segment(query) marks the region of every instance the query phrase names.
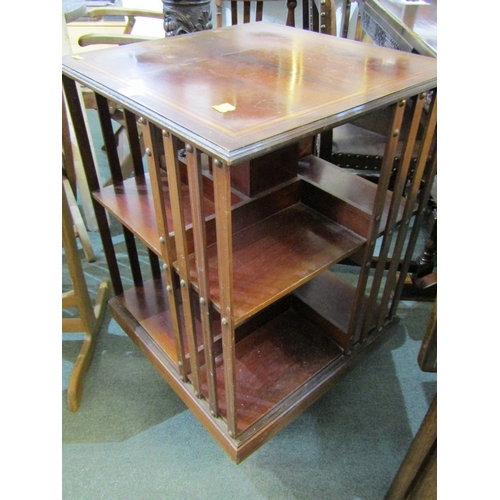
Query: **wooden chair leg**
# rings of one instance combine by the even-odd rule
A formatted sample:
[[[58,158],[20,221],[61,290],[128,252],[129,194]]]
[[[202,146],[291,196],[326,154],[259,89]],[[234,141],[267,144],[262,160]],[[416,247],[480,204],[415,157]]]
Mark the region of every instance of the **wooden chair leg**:
[[[91,242],[84,222],[72,190],[71,185],[68,179],[64,178],[63,181],[63,186],[65,190],[74,228],[75,236],[79,238],[87,261],[91,262],[95,261],[95,256]]]
[[[67,191],[63,180],[62,197],[62,237],[68,269],[74,289],[64,294],[62,298],[62,308],[77,306],[79,317],[75,318],[62,318],[62,333],[80,332],[84,334],[84,341],[74,366],[70,379],[68,390],[68,405],[71,412],[77,411],[80,404],[83,388],[83,377],[93,357],[97,335],[104,319],[105,307],[110,291],[109,283],[105,281],[101,282],[94,306],[92,304],[85,280],[76,242],[72,216],[67,197]]]

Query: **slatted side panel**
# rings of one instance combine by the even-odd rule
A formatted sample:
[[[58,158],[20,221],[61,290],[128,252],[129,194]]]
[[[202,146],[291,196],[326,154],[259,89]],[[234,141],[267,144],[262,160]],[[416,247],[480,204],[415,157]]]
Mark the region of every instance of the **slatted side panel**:
[[[98,115],[109,167],[113,182],[115,184],[123,182],[123,178],[117,147],[110,110],[110,106],[106,98],[96,93],[96,99]],[[132,275],[135,286],[142,286],[143,282],[138,253],[134,235],[131,231],[124,226],[122,226],[126,246]]]
[[[219,416],[219,408],[216,383],[216,372],[214,346],[214,337],[212,315],[212,310],[210,306],[209,269],[206,251],[207,244],[205,219],[203,211],[203,187],[201,153],[193,148],[190,144],[186,144],[186,156],[192,219],[192,225],[194,241],[195,256],[199,293],[200,314],[202,330],[207,380],[209,405],[211,414],[215,416]]]
[[[393,167],[394,159],[398,142],[403,118],[406,105],[406,101],[401,101],[394,105],[392,123],[388,133],[377,190],[375,198],[367,241],[362,260],[365,263],[361,270],[356,291],[354,306],[349,323],[348,334],[349,338],[353,338],[354,342],[361,340],[366,332],[362,329],[364,318],[372,316],[377,306],[377,302],[368,302],[365,316],[360,313],[365,295],[377,238],[378,236],[389,184]]]
[[[405,279],[413,256],[412,252],[416,244],[421,226],[423,217],[428,201],[436,173],[437,167],[437,149],[436,144],[437,122],[437,93],[435,90],[432,95],[432,100],[428,114],[428,118],[417,162],[417,168],[410,191],[411,196],[414,193],[415,202],[418,206],[410,236],[398,279],[389,314],[394,315],[397,309],[403,288]],[[431,162],[426,161],[431,155]]]
[[[201,398],[200,365],[200,359],[196,337],[195,316],[191,301],[191,289],[189,267],[189,251],[181,186],[181,177],[178,158],[178,139],[167,131],[163,131],[163,144],[165,155],[165,160],[168,177],[169,191],[172,214],[177,261],[180,283],[185,331],[189,353],[189,377],[196,395]]]
[[[161,158],[164,154],[163,145],[158,138],[159,130],[142,118],[138,121],[144,137],[146,155],[152,190],[154,206],[163,263],[164,278],[166,285],[169,306],[176,350],[179,373],[184,381],[187,381],[188,371],[188,364],[186,360],[180,317],[180,306],[175,293],[176,285],[174,265],[175,255],[175,249],[169,236],[170,232],[166,210],[165,194],[162,187],[160,170],[161,166]]]
[[[428,194],[420,192],[426,168],[427,159],[434,141],[434,135],[436,127],[436,107],[434,104],[430,110],[418,153],[417,163],[409,184],[406,188],[406,202],[401,224],[399,228],[393,252],[398,258],[392,258],[387,275],[387,282],[392,286],[386,286],[381,297],[377,322],[377,328],[382,327],[386,317],[394,316],[404,282],[405,276],[409,266],[412,254],[420,228],[420,221],[415,217],[413,237],[408,241],[410,223],[415,214],[415,208],[418,201],[423,209],[427,202]],[[408,259],[406,269],[401,257],[405,251],[405,260]]]
[[[425,101],[425,94],[421,94],[415,98],[408,112],[413,111],[411,118],[409,130],[403,147],[402,158],[395,179],[385,229],[371,286],[369,298],[369,303],[374,305],[378,303],[382,285],[392,291],[396,286],[395,275],[383,283],[386,272],[386,266],[389,261],[400,262],[402,247],[397,247],[390,256],[391,245],[394,233],[397,229],[397,218],[402,204],[410,166],[414,151]],[[362,338],[366,337],[374,326],[380,329],[385,319],[386,311],[379,313],[376,319],[378,307],[371,307],[367,312],[363,325]]]
[[[136,115],[128,110],[124,110],[124,118],[130,153],[130,160],[133,166],[133,171],[135,176],[140,176],[144,174],[143,157],[144,150],[143,143],[143,129],[138,128]],[[150,262],[152,276],[156,279],[160,277],[161,273],[158,258],[152,250],[148,248],[148,255]]]
[[[85,122],[78,89],[76,82],[65,76],[62,77],[63,87],[77,142],[90,192],[96,191],[100,187],[95,164]],[[93,207],[95,214],[112,283],[115,294],[119,294],[123,293],[123,286],[114,249],[114,247],[105,209],[92,197]]]

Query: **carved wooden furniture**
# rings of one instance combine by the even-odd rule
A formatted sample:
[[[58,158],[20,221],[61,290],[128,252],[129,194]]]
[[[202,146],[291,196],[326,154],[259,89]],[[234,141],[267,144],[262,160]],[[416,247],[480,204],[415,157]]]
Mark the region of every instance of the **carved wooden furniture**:
[[[69,191],[65,184],[67,180],[63,175],[62,202],[62,237],[66,260],[73,287],[71,291],[62,294],[62,309],[77,307],[78,317],[66,317],[62,319],[62,333],[83,333],[84,337],[82,345],[72,371],[68,386],[67,400],[70,411],[77,411],[80,405],[85,373],[91,362],[95,348],[96,338],[104,318],[105,308],[109,295],[109,282],[103,281],[100,286],[93,306],[85,279],[75,238],[73,221],[67,196]]]
[[[364,33],[378,45],[435,57],[437,56],[437,0],[426,0],[426,2],[418,2],[401,0],[397,2],[389,0],[358,0],[362,7],[361,21]]]
[[[114,317],[229,456],[238,463],[258,448],[328,390],[343,373],[394,326],[400,291],[418,232],[418,222],[428,194],[420,181],[433,175],[434,162],[426,162],[436,127],[436,62],[432,59],[275,24],[258,22],[88,53],[76,60],[69,57],[63,60],[63,82],[85,163],[115,295],[109,302]],[[381,106],[391,106],[394,117],[387,131],[387,150],[378,186],[316,157],[300,155],[299,142]],[[144,172],[138,154],[135,178],[123,181],[113,145],[113,134],[104,134],[114,185],[99,190],[82,123],[82,110],[76,95],[76,81],[94,90],[104,131],[109,130],[108,100],[119,103],[126,112],[131,150],[137,150],[140,133],[145,141],[148,172]],[[122,224],[135,287],[124,289],[107,221],[107,212]],[[412,126],[394,190],[387,190],[403,115],[410,113]],[[331,269],[349,256],[360,264],[357,280],[349,283]],[[423,129],[417,173],[406,183],[417,130]],[[139,246],[148,250],[153,270],[141,269],[137,255]],[[376,243],[380,243],[375,268],[371,267]],[[423,109],[429,92],[433,95],[431,108]],[[145,271],[152,274],[150,281],[143,278]]]
[[[212,21],[211,4],[211,0],[162,0],[163,7],[165,32],[166,36],[173,36],[211,29],[213,26]]]

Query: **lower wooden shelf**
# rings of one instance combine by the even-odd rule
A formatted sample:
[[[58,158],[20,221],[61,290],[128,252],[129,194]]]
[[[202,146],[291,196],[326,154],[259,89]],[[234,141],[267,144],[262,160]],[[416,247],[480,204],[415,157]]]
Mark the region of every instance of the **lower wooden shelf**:
[[[341,356],[342,352],[336,344],[305,318],[290,307],[236,344],[236,406],[238,433],[240,434],[248,430],[260,419],[265,419],[267,413],[276,408],[287,398],[323,369]],[[226,413],[224,398],[224,363],[221,355],[217,359],[217,385],[219,396],[221,416],[225,419]],[[204,391],[204,396],[208,396],[208,392]]]
[[[165,287],[161,279],[146,282],[143,287],[131,289],[111,300],[109,306],[117,322],[139,347],[200,421],[235,462],[243,460],[329,389],[352,361],[359,350],[372,342],[365,342],[348,354],[316,317],[322,314],[322,306],[315,307],[309,303],[316,292],[323,293],[327,286],[329,295],[337,306],[333,308],[344,315],[352,299],[351,287],[327,272],[310,283],[315,283],[285,297],[236,328],[236,347],[235,351],[237,438],[231,438],[225,424],[226,411],[224,377],[224,366],[220,337],[220,318],[215,310],[213,323],[214,337],[213,342],[216,353],[216,377],[220,416],[214,417],[209,411],[205,366],[201,366],[202,397],[196,397],[189,380],[182,380],[177,367],[175,345]],[[200,354],[204,349],[200,326],[196,320],[198,347]],[[323,321],[333,321],[337,330],[345,321],[345,316],[337,321],[329,314]]]

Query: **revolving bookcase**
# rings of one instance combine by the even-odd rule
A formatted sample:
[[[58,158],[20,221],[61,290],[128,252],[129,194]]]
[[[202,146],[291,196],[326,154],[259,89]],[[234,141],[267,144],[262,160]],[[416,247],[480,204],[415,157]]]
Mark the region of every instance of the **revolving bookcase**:
[[[350,366],[389,332],[395,322],[397,306],[436,168],[436,60],[269,23],[254,23],[92,52],[63,59],[63,85],[83,160],[114,291],[109,305],[115,319],[231,458],[239,463],[325,393]],[[390,108],[392,115],[379,180],[376,184],[317,157],[312,146],[315,136],[371,111]],[[78,84],[94,92],[113,183],[100,187],[84,124]],[[115,217],[123,228],[134,286],[124,290],[107,217]],[[116,150],[112,111],[122,113],[135,170],[133,176],[124,180]],[[349,258],[360,272],[353,283],[344,280],[334,267]],[[150,263],[145,271],[137,254],[145,247]],[[395,151],[403,151],[395,169]],[[414,157],[418,159],[410,174],[409,164]]]

